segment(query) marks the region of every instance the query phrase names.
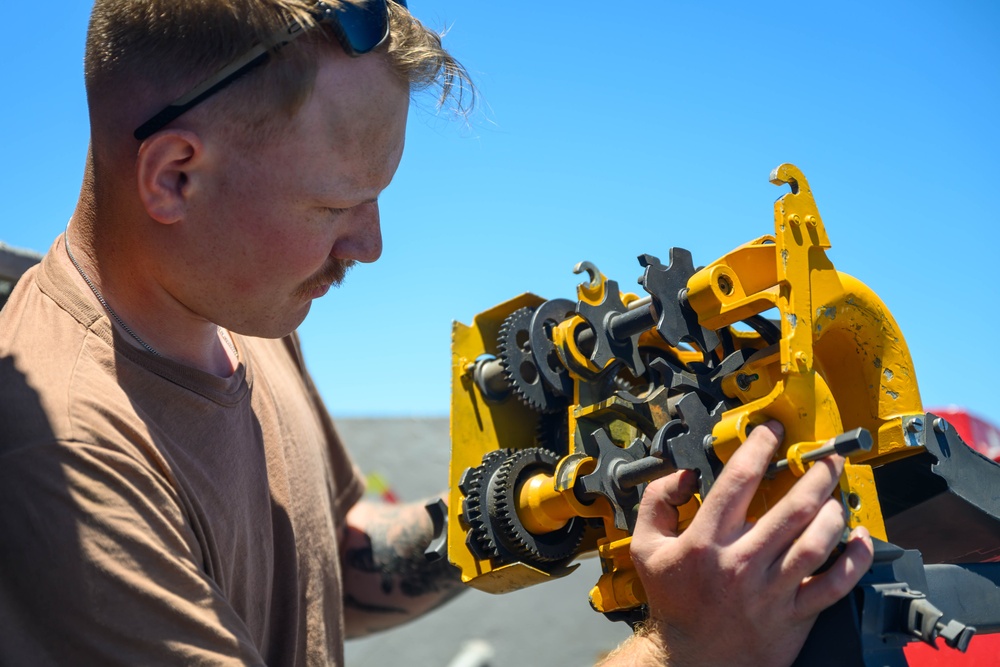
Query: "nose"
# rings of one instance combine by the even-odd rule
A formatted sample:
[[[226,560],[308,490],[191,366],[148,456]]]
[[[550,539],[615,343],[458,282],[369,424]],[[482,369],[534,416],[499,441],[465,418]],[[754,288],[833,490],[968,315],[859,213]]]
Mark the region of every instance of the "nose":
[[[347,227],[335,253],[339,258],[355,260],[359,262],[368,263],[376,261],[382,253],[382,240],[380,224],[380,212],[377,200],[358,205],[351,210],[352,214],[349,219],[345,221]]]

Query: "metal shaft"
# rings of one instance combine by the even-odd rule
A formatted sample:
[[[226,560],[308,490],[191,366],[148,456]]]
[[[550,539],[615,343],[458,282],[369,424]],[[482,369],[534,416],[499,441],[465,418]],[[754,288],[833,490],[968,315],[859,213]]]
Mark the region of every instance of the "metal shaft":
[[[625,490],[667,475],[675,471],[675,466],[670,462],[653,456],[649,456],[637,460],[619,465],[614,471],[616,482],[621,489]]]
[[[618,341],[624,341],[633,336],[653,328],[656,324],[656,318],[648,300],[643,299],[638,307],[616,315],[610,318],[608,322],[608,330],[612,338]],[[593,329],[587,328],[579,333],[576,338],[577,345],[582,349],[592,349],[596,334]]]

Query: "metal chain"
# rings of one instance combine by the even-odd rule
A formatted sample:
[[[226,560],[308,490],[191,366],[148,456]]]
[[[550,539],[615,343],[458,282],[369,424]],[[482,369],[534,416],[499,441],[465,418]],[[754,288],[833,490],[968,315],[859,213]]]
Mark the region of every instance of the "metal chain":
[[[163,356],[136,334],[117,314],[110,306],[72,253],[68,240],[68,229],[64,235],[64,242],[67,253],[71,261],[81,276],[105,310],[111,315],[115,322],[146,350],[155,356]],[[227,331],[218,326],[220,335],[237,360],[239,358],[239,354],[231,337]]]

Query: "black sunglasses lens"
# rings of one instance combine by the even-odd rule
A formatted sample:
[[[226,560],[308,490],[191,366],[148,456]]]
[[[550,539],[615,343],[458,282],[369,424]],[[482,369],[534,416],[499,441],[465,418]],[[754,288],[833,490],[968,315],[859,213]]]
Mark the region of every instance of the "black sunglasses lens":
[[[356,55],[367,53],[377,47],[386,38],[388,31],[388,10],[386,6],[387,0],[375,0],[360,6],[345,2],[340,4],[336,12],[337,18],[343,35]]]

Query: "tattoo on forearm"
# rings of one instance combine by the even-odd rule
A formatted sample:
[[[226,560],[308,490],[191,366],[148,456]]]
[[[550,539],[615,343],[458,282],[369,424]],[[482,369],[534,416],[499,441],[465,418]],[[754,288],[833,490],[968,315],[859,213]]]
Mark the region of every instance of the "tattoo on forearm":
[[[363,543],[347,550],[345,558],[347,566],[363,572],[379,575],[381,591],[388,596],[396,590],[409,597],[446,593],[456,594],[462,588],[455,568],[445,560],[429,563],[422,553],[431,540],[431,536],[424,523],[414,519],[412,512],[422,510],[411,507],[387,509],[367,526],[367,534]]]

